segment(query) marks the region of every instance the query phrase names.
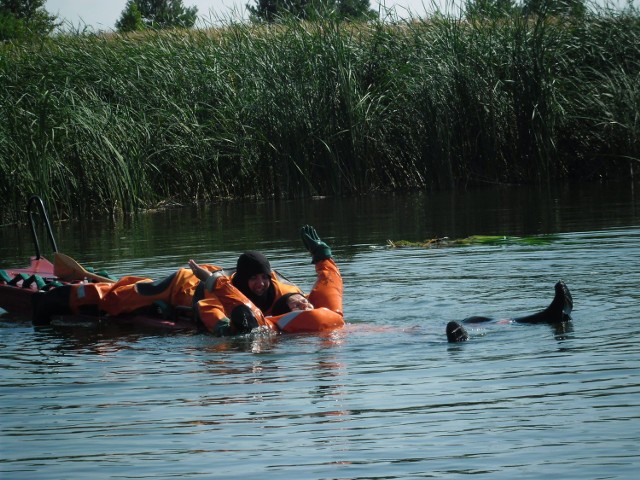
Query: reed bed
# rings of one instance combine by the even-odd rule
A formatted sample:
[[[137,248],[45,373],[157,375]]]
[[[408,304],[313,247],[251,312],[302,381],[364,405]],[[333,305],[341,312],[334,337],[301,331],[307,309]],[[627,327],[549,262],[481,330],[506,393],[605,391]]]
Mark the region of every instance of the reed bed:
[[[366,194],[371,192],[462,187],[480,183],[523,183],[630,176],[640,157],[640,24],[636,9],[617,11],[599,8],[582,18],[509,18],[471,21],[439,15],[393,23],[380,21],[353,25],[328,21],[259,26],[232,22],[218,29],[162,32],[128,35],[62,34],[37,45],[0,45],[0,222],[22,220],[25,198],[33,192],[44,196],[57,217],[136,211],[169,200],[180,202],[208,202],[228,198]]]

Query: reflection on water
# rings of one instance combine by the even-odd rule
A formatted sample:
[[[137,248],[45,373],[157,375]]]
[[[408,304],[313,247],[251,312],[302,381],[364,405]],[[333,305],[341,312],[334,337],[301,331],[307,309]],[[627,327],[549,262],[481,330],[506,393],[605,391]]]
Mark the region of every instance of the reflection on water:
[[[330,198],[316,200],[268,201],[257,203],[212,205],[199,208],[182,208],[122,218],[60,223],[55,225],[60,249],[85,264],[99,268],[107,267],[117,274],[159,268],[172,269],[192,256],[233,262],[239,251],[257,249],[278,253],[284,260],[299,259],[300,245],[297,230],[301,224],[313,223],[343,256],[355,255],[368,245],[385,245],[388,239],[418,241],[436,237],[460,238],[476,234],[523,236],[599,230],[636,225],[640,216],[640,201],[636,196],[632,184],[566,186],[542,189],[529,187],[497,188],[467,192],[451,192],[385,195],[346,199]],[[21,261],[34,252],[28,228],[1,227],[0,265]]]
[[[191,257],[230,265],[245,247],[266,250],[279,270],[308,290],[314,280],[313,268],[297,236],[297,225],[312,222],[333,247],[345,279],[346,329],[326,335],[275,336],[263,333],[221,340],[209,336],[97,329],[84,326],[33,329],[28,321],[5,316],[0,322],[0,414],[2,419],[0,477],[9,479],[94,478],[252,478],[265,475],[274,478],[456,478],[470,474],[493,478],[633,478],[639,466],[640,412],[639,336],[640,232],[637,201],[629,188],[606,192],[598,189],[558,190],[547,198],[539,192],[497,190],[454,196],[448,194],[362,199],[215,207],[166,212],[115,223],[103,221],[60,227],[58,246],[82,262],[117,273],[168,274]],[[494,323],[470,326],[471,342],[448,345],[443,332],[447,322],[474,315],[504,318],[536,312],[551,302],[555,281],[565,279],[575,300],[572,324],[563,327]],[[462,236],[479,233],[513,235],[556,234],[548,245],[480,245],[434,249],[383,249],[387,238],[421,240],[437,235]],[[1,228],[0,258],[12,265],[31,253],[11,229]]]

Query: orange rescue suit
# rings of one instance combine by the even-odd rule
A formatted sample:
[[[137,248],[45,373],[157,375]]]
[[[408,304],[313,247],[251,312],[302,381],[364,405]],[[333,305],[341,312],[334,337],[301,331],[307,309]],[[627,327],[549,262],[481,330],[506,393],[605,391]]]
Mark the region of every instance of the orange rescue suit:
[[[317,262],[315,266],[317,278],[313,288],[308,297],[309,301],[315,306],[313,310],[293,311],[277,316],[265,318],[272,329],[286,333],[318,332],[334,330],[345,326],[343,315],[343,282],[338,267],[332,259],[325,259]]]
[[[208,331],[215,332],[218,322],[227,321],[236,306],[245,305],[251,309],[259,324],[278,330],[293,331],[291,326],[287,329],[281,328],[277,320],[289,314],[278,317],[268,317],[274,304],[284,295],[290,293],[303,293],[297,286],[280,280],[276,272],[272,272],[271,280],[275,293],[272,305],[264,313],[232,284],[233,277],[221,276],[210,289],[205,289],[203,298],[193,305],[196,290],[200,282],[189,268],[181,268],[174,274],[160,281],[154,281],[146,277],[126,276],[114,284],[102,283],[93,283],[74,285],[70,297],[70,305],[72,312],[77,313],[83,305],[98,305],[99,309],[112,316],[130,313],[142,308],[149,307],[159,300],[175,307],[195,307],[201,321]],[[343,282],[338,267],[332,259],[318,261],[315,265],[317,280],[307,299],[317,308],[325,308],[337,314],[342,324],[343,308]],[[214,272],[222,268],[214,265],[202,265],[207,271]],[[337,320],[333,320],[332,325],[341,326]]]
[[[70,304],[72,312],[77,313],[80,307],[88,305],[98,305],[99,309],[109,315],[114,316],[133,312],[141,308],[148,307],[157,301],[162,301],[172,306],[191,307],[196,288],[200,282],[189,268],[180,268],[177,272],[160,281],[154,281],[146,277],[128,276],[123,277],[115,283],[91,283],[74,285],[71,293]],[[201,266],[210,271],[221,270],[221,267],[210,265]]]
[[[290,293],[302,293],[298,287],[292,284],[279,280],[276,272],[272,272],[270,276],[272,287],[275,291],[274,300],[269,308],[264,313],[256,306],[236,287],[232,283],[233,277],[220,277],[207,288],[203,299],[198,301],[196,305],[197,313],[201,321],[207,329],[212,332],[216,332],[216,325],[221,321],[226,321],[230,316],[233,309],[240,305],[245,305],[250,308],[259,325],[261,326],[268,325],[264,316],[269,314],[271,309],[278,299],[284,295]]]

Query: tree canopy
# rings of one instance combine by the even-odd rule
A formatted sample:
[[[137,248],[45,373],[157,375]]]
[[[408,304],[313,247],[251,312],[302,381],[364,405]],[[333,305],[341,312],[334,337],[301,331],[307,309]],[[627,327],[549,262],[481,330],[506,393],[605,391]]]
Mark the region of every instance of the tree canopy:
[[[119,19],[116,23],[116,29],[120,32],[126,32],[140,30],[147,28],[154,29],[183,28],[192,28],[196,22],[197,16],[197,7],[185,7],[182,0],[128,0],[128,1]]]
[[[0,41],[33,39],[49,35],[58,25],[56,16],[51,14],[43,7],[47,0],[0,0]]]
[[[366,20],[378,17],[377,11],[370,9],[370,0],[254,0],[255,5],[245,4],[252,20],[257,21],[275,22],[279,19],[291,17],[302,20],[311,20],[321,18],[333,17],[343,20]]]
[[[129,0],[115,25],[116,29],[120,32],[126,32],[139,31],[145,28],[139,8],[133,0]]]

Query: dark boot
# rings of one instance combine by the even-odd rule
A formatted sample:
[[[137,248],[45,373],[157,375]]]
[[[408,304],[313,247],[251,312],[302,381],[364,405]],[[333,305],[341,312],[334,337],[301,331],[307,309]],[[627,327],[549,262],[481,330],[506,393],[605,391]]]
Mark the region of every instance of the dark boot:
[[[237,334],[243,334],[250,333],[255,328],[259,326],[258,322],[250,308],[245,305],[241,305],[233,309],[230,320],[231,324],[231,330]]]
[[[446,331],[447,338],[449,343],[467,341],[469,338],[468,333],[460,323],[452,321],[447,324]]]
[[[32,306],[33,310],[32,317],[32,323],[35,325],[46,325],[50,324],[52,315],[71,314],[70,301],[71,286],[61,286],[52,289],[44,293],[35,293],[32,297]]]
[[[563,281],[558,281],[555,286],[555,295],[553,300],[547,308],[537,313],[530,315],[513,319],[517,322],[522,323],[550,323],[555,324],[569,321],[573,306],[572,296],[567,286]]]

